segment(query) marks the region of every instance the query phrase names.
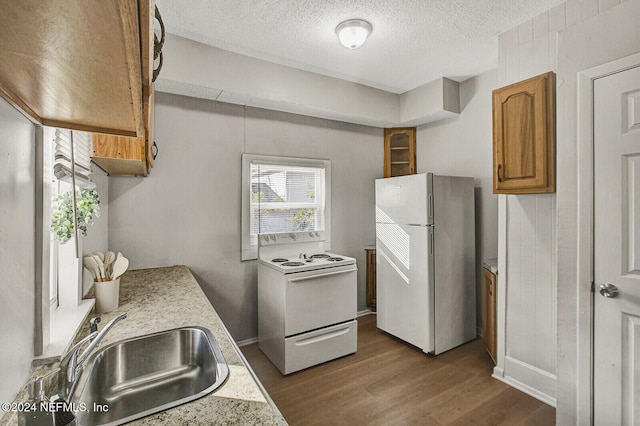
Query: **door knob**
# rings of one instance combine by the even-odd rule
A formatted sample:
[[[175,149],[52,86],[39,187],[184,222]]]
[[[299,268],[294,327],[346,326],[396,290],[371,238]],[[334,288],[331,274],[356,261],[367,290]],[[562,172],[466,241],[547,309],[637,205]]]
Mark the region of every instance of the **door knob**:
[[[608,284],[603,284],[599,286],[600,290],[599,291],[601,295],[607,298],[614,298],[618,296],[619,295],[619,291],[617,287],[615,285],[607,283]]]

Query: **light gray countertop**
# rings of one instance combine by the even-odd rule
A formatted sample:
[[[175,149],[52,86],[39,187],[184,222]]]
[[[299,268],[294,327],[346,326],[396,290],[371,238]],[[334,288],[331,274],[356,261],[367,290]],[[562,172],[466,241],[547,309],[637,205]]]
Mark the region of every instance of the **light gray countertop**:
[[[103,315],[102,324],[108,321],[119,312],[128,312],[128,318],[121,322],[106,335],[102,345],[123,339],[173,328],[193,325],[206,327],[210,329],[219,345],[230,370],[228,379],[222,387],[205,397],[158,414],[149,416],[131,423],[136,425],[217,424],[240,424],[281,425],[286,423],[282,416],[247,366],[236,344],[230,338],[223,323],[187,267],[183,266],[128,271],[121,279],[120,304],[118,311]]]
[[[188,268],[184,266],[168,267],[127,271],[121,278],[119,306],[117,311],[100,314],[102,326],[119,313],[127,311],[128,317],[116,325],[105,337],[100,346],[104,347],[110,343],[128,338],[184,326],[202,326],[211,330],[229,367],[229,376],[225,384],[210,394],[189,403],[131,422],[132,425],[175,425],[179,424],[200,425],[287,425],[283,417],[247,364],[219,317]],[[88,324],[81,329],[79,336],[88,334]]]

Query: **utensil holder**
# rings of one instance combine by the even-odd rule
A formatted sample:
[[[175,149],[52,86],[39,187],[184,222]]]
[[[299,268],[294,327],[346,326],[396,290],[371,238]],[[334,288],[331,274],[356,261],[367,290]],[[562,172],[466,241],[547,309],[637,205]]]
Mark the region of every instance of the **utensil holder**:
[[[96,313],[103,313],[117,310],[119,303],[119,297],[120,277],[114,280],[102,282],[94,282],[96,302]]]

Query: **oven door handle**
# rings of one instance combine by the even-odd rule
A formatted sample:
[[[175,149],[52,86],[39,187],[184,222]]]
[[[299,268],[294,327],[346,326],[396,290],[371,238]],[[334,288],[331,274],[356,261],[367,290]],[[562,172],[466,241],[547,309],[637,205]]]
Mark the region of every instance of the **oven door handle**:
[[[335,330],[319,335],[296,341],[295,344],[297,346],[303,346],[320,342],[326,340],[332,339],[348,333],[350,331],[350,327],[349,326]]]
[[[332,272],[324,273],[323,274],[309,275],[302,277],[293,278],[289,278],[288,281],[292,283],[302,281],[314,279],[328,276],[346,273],[352,272],[356,272],[358,268],[351,268],[351,269]]]

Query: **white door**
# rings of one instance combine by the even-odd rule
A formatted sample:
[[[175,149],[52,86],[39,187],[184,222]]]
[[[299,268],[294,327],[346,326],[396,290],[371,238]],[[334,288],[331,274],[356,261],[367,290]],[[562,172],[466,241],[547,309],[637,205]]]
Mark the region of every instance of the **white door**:
[[[594,329],[594,425],[640,425],[640,68],[634,68],[595,80],[594,85],[594,275],[595,282]]]
[[[406,226],[394,224],[376,223],[376,239],[377,327],[427,352],[434,351],[433,326],[433,247],[432,242],[433,232],[431,226]]]

